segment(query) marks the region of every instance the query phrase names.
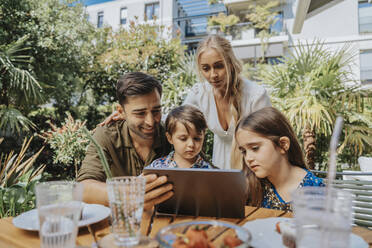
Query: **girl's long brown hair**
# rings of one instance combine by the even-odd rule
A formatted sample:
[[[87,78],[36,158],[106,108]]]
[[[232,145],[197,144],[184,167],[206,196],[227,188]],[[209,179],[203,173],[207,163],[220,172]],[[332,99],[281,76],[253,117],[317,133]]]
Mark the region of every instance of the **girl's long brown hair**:
[[[272,107],[267,107],[253,113],[239,121],[235,131],[235,137],[238,129],[247,130],[256,133],[271,140],[276,146],[280,147],[279,139],[285,136],[289,138],[290,142],[290,146],[287,152],[287,157],[290,164],[296,166],[307,169],[307,165],[306,165],[301,147],[293,130],[287,118],[278,110]],[[243,166],[243,170],[248,178],[248,183],[249,187],[248,192],[248,197],[247,204],[254,206],[260,206],[263,199],[263,188],[262,184],[264,179],[257,178],[253,172],[248,167],[245,162],[244,157],[242,162]]]

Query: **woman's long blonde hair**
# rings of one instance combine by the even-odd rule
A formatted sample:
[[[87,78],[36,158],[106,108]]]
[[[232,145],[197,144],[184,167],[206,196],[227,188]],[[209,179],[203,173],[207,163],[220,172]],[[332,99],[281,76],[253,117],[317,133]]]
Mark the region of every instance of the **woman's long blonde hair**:
[[[210,35],[200,42],[197,50],[196,57],[199,73],[201,76],[200,55],[208,49],[215,49],[219,53],[223,60],[224,65],[226,69],[227,75],[227,87],[225,95],[229,100],[231,112],[236,124],[241,117],[242,109],[241,103],[242,99],[242,85],[243,83],[240,74],[242,70],[242,66],[241,62],[237,59],[232,49],[230,42],[225,38],[218,35]],[[231,153],[231,164],[232,168],[241,166],[240,161],[241,156],[236,152],[235,138],[233,138],[232,148]]]

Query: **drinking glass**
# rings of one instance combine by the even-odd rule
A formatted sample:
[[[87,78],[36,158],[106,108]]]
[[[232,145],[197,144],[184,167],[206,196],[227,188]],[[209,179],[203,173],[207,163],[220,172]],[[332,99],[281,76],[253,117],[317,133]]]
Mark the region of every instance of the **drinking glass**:
[[[115,243],[118,246],[133,246],[138,244],[140,239],[140,225],[142,217],[144,203],[145,185],[145,178],[143,177],[127,176],[129,177],[115,177],[107,180],[107,186],[108,194],[112,215],[112,231],[114,235]]]
[[[39,235],[41,242],[41,248],[74,248],[75,246],[79,220],[82,208],[82,203],[83,185],[72,181],[52,181],[50,182],[44,182],[36,185],[36,198],[39,220]]]
[[[350,239],[352,220],[352,203],[353,197],[351,193],[343,190],[333,188],[329,189],[329,195],[326,187],[302,187],[293,194],[293,198],[294,215],[296,227],[296,247],[303,248],[321,247],[336,248],[350,247]]]

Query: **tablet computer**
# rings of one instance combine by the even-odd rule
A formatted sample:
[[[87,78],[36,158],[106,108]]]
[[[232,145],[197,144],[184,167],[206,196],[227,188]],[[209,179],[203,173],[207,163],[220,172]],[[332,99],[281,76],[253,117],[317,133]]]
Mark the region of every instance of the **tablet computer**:
[[[155,174],[159,176],[167,176],[169,182],[173,184],[173,188],[174,194],[171,198],[157,206],[157,211],[161,213],[201,216],[207,216],[223,218],[240,218],[244,217],[244,213],[247,196],[247,180],[242,171],[238,170],[202,169],[161,168],[144,168],[144,174]]]

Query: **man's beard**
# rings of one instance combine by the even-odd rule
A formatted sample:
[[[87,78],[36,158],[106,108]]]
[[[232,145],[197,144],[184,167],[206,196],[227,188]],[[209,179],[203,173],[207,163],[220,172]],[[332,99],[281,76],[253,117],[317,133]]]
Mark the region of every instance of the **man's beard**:
[[[128,128],[131,129],[129,130],[138,136],[143,139],[150,140],[155,138],[157,134],[158,130],[158,125],[155,125],[154,128],[154,132],[151,134],[146,134],[142,132],[141,131],[142,127],[136,127],[130,124],[128,124]]]

